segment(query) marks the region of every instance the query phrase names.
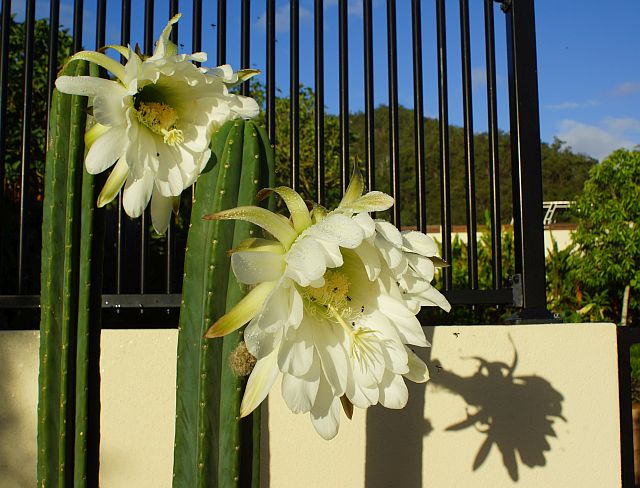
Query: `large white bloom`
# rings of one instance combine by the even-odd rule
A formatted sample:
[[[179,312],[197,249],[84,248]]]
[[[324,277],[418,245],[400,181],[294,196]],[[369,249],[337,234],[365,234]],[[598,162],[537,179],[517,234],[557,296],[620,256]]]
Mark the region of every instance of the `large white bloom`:
[[[99,207],[111,202],[124,184],[123,207],[130,217],[139,217],[151,198],[151,214],[154,227],[161,234],[168,226],[171,210],[181,192],[193,183],[210,158],[209,142],[214,131],[227,120],[239,117],[250,118],[258,114],[258,105],[253,99],[229,93],[228,88],[252,76],[256,71],[246,70],[235,74],[228,65],[213,69],[199,68],[192,61],[203,62],[207,60],[206,53],[177,54],[177,47],[168,40],[172,26],[180,17],[179,13],[169,21],[156,44],[154,55],[144,59],[129,47],[109,46],[128,60],[124,66],[102,53],[85,51],[75,54],[70,60],[81,59],[96,63],[114,75],[114,80],[85,76],[60,76],[56,82],[57,89],[65,93],[89,96],[96,124],[87,132],[86,141],[88,149],[85,162],[87,171],[92,174],[100,173],[115,165],[98,199]]]
[[[334,437],[338,431],[341,403],[349,418],[354,405],[363,408],[379,403],[388,408],[403,408],[409,396],[403,378],[418,382],[428,381],[428,372],[425,364],[409,349],[408,345],[429,346],[406,296],[406,290],[398,282],[398,273],[390,268],[377,241],[377,225],[368,212],[385,210],[393,204],[393,199],[380,191],[362,195],[363,181],[357,170],[338,209],[330,213],[317,206],[310,213],[301,197],[290,188],[280,187],[272,190],[282,197],[291,214],[289,219],[258,207],[241,207],[224,211],[207,217],[211,219],[238,219],[252,222],[264,228],[276,239],[250,238],[233,251],[231,258],[233,272],[239,281],[254,287],[240,302],[209,329],[206,337],[217,337],[228,334],[248,322],[244,335],[246,346],[257,362],[249,378],[241,407],[241,416],[248,415],[265,398],[278,375],[282,373],[282,396],[293,413],[309,412],[313,425],[321,436],[327,439]],[[449,307],[444,298],[443,309]]]

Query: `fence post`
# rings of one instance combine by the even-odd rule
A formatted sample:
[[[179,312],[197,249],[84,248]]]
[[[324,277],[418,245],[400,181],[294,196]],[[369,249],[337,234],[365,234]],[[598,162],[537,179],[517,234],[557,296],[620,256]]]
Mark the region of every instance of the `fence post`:
[[[502,8],[506,13],[507,46],[509,81],[511,150],[515,251],[515,273],[513,277],[514,303],[520,309],[509,320],[516,323],[553,321],[553,316],[546,308],[545,257],[542,207],[543,201],[537,69],[534,5],[534,0],[502,0]]]

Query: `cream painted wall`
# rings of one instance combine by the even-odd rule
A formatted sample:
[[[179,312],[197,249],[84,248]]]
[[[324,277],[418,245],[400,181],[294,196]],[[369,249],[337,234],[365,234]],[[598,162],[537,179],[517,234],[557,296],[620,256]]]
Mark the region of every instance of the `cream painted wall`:
[[[571,235],[573,231],[565,229],[545,229],[544,233],[545,251],[548,253],[552,248],[552,240],[556,241],[559,250],[564,249],[570,245],[571,241]],[[452,235],[452,239],[458,238],[465,243],[467,242],[467,232],[454,232]],[[429,235],[440,242],[440,232],[434,233],[429,231]],[[478,240],[483,232],[477,232]]]
[[[357,409],[351,422],[343,417],[339,435],[331,442],[317,437],[307,416],[290,414],[281,399],[278,384],[269,398],[263,449],[263,486],[278,488],[298,487],[395,488],[556,487],[605,488],[620,486],[616,341],[614,324],[580,324],[574,325],[443,327],[426,329],[434,347],[421,352],[431,365],[432,381],[426,385],[410,385],[410,404],[402,411],[373,408],[366,413]],[[103,331],[101,487],[169,487],[171,482],[175,383],[176,330]],[[35,477],[35,437],[37,391],[37,332],[0,332],[0,399],[0,488],[33,486]],[[542,466],[528,467],[516,452],[517,483],[510,476],[496,444],[474,471],[473,462],[487,436],[487,424],[479,423],[453,432],[446,429],[480,410],[492,413],[492,432],[505,452],[523,451],[526,460]],[[499,363],[512,365],[515,350],[519,358],[512,376],[497,375]],[[481,371],[475,357],[482,358],[494,374]],[[549,427],[555,432],[555,438],[544,434]]]

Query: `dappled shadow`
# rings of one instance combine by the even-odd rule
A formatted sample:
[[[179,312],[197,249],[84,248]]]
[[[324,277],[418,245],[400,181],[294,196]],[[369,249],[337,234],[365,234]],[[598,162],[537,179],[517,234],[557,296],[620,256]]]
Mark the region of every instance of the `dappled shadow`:
[[[467,358],[478,362],[478,369],[472,376],[466,377],[459,376],[442,368],[439,363],[434,362],[435,370],[432,379],[433,383],[461,396],[468,405],[466,418],[450,426],[446,430],[455,431],[473,427],[487,436],[480,446],[473,462],[473,470],[477,469],[487,460],[494,443],[501,454],[503,463],[513,481],[519,481],[518,458],[523,465],[530,467],[546,465],[545,453],[551,449],[547,437],[556,437],[553,427],[554,419],[558,418],[566,421],[562,414],[563,396],[544,378],[537,376],[514,376],[519,358],[514,344],[514,358],[511,365],[501,362],[491,362],[479,357]]]

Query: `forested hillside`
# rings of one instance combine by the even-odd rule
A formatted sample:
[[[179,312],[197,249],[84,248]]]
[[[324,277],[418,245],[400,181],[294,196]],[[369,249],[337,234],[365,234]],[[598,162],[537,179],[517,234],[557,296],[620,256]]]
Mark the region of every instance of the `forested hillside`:
[[[573,152],[556,139],[550,144],[542,143],[543,187],[545,200],[573,200],[581,190],[591,167],[597,162],[590,157]],[[399,136],[402,219],[403,225],[415,225],[416,220],[414,124],[412,110],[401,107],[398,114],[400,131]],[[300,135],[301,187],[308,197],[315,197],[314,93],[308,88],[302,88],[300,96]],[[424,118],[427,193],[427,216],[429,224],[440,224],[440,201],[439,132],[437,119]],[[463,138],[465,133],[461,127],[449,126],[449,146],[451,165],[452,223],[461,225],[466,222],[465,203],[465,164]],[[337,203],[339,186],[339,167],[340,155],[339,118],[334,115],[325,115],[325,176],[328,207]],[[478,222],[484,223],[484,211],[489,208],[489,150],[487,133],[479,133],[474,136],[475,179]],[[387,107],[381,105],[375,111],[376,188],[389,192],[389,116]],[[281,183],[289,185],[289,98],[276,98],[277,169]],[[512,208],[509,133],[500,132],[500,192],[502,223],[510,223]],[[352,162],[356,157],[364,166],[364,114],[357,113],[350,116],[350,155]],[[256,86],[252,92],[263,103],[264,93],[262,86]]]

